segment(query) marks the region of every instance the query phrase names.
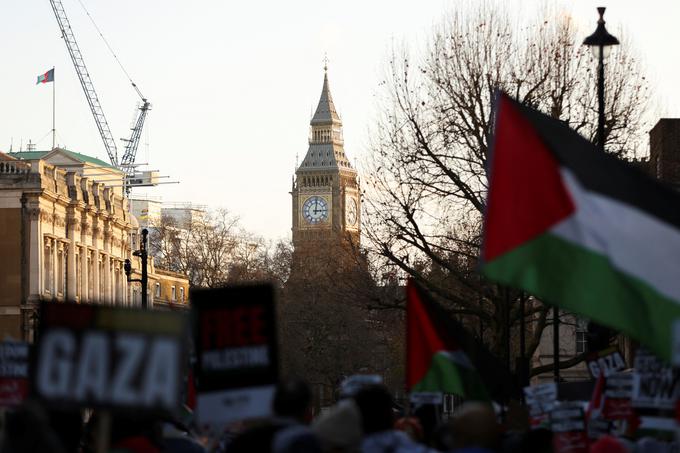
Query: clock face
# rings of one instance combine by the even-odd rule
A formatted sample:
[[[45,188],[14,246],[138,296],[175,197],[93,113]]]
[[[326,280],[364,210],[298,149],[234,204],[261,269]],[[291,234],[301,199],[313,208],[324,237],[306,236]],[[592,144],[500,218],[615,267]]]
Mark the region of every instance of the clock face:
[[[346,211],[346,221],[348,225],[354,225],[357,223],[358,215],[357,210],[358,212],[356,200],[353,198],[349,198],[347,202]]]
[[[317,196],[313,196],[304,201],[302,212],[304,219],[311,224],[316,224],[324,222],[328,219],[328,204],[324,198]]]

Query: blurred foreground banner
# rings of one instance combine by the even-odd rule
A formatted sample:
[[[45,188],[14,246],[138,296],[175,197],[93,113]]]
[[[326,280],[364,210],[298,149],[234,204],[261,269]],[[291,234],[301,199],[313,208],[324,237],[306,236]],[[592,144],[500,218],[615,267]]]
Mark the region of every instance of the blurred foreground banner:
[[[0,407],[5,407],[18,405],[25,399],[28,393],[28,376],[29,346],[27,342],[5,341],[0,344]]]
[[[193,291],[191,296],[194,313],[194,330],[197,361],[196,366],[197,400],[196,414],[200,424],[222,424],[245,419],[271,415],[271,406],[275,385],[278,380],[278,357],[276,333],[276,319],[273,288],[269,285],[251,285]]]
[[[35,396],[52,405],[79,407],[95,407],[176,411],[181,405],[182,366],[185,362],[185,337],[188,326],[185,315],[174,312],[148,311],[107,306],[66,303],[42,302],[40,309],[40,323],[32,376],[32,388]]]
[[[494,145],[489,168],[490,185],[485,218],[483,269],[486,276],[497,282],[528,291],[543,301],[590,319],[604,326],[623,332],[648,347],[663,360],[671,359],[673,322],[680,317],[680,280],[678,276],[680,249],[680,195],[617,158],[603,153],[564,123],[520,104],[501,93],[496,106]]]

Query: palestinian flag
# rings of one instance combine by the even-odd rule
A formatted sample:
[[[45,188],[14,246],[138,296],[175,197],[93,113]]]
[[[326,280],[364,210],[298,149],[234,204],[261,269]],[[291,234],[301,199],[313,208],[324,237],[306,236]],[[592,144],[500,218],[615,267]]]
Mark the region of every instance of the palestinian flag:
[[[53,68],[48,71],[38,76],[36,84],[46,83],[55,81],[54,80],[54,68]]]
[[[513,390],[513,380],[502,364],[485,349],[483,345],[466,332],[464,326],[455,320],[430,298],[424,290],[410,278],[406,287],[407,294],[407,389],[412,392],[439,392],[455,394],[471,400],[490,400],[505,401]]]
[[[490,278],[502,283],[527,290],[543,300],[625,333],[646,345],[667,361],[671,357],[672,322],[680,316],[680,195],[616,158],[603,153],[564,123],[521,105],[501,93],[497,103],[494,144],[490,162],[490,185],[485,223],[485,242],[483,252],[483,271]]]

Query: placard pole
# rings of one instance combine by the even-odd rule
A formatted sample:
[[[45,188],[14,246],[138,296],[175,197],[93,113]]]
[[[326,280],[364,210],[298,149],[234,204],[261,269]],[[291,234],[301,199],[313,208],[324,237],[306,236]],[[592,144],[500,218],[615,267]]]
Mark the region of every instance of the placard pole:
[[[97,420],[96,433],[96,453],[108,453],[110,444],[111,428],[111,424],[112,420],[110,411],[105,410],[100,412]]]

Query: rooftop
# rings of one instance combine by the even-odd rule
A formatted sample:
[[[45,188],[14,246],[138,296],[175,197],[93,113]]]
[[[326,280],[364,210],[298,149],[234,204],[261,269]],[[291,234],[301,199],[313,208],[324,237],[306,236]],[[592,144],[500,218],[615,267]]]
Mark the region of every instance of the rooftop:
[[[337,113],[330,91],[328,79],[327,68],[324,68],[324,80],[321,94],[316,111],[311,121],[311,125],[322,124],[341,123],[340,117]]]
[[[23,160],[35,160],[42,159],[47,155],[55,151],[60,151],[74,159],[100,167],[115,168],[111,164],[94,157],[61,148],[55,148],[54,150],[44,151],[27,151],[11,152],[6,154],[12,157]]]

